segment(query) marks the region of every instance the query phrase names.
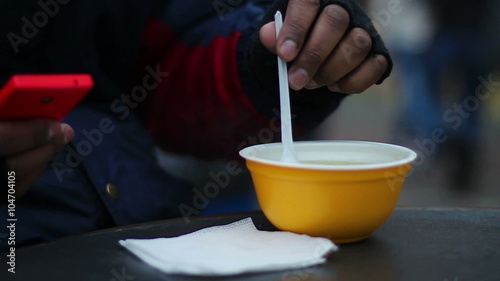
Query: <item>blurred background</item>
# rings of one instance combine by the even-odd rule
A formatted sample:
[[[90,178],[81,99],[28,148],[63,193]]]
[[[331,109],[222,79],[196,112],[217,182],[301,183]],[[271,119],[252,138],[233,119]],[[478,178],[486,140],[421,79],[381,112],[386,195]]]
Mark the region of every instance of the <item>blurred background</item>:
[[[363,94],[350,97],[317,131],[316,139],[350,139],[373,140],[399,144],[412,148],[420,155],[415,163],[413,172],[407,179],[399,204],[404,206],[441,207],[500,207],[500,148],[500,70],[500,1],[494,0],[465,1],[429,0],[412,1],[407,0],[372,0],[361,3],[386,41],[394,60],[394,69],[391,77],[380,86],[372,88]]]
[[[500,207],[500,16],[500,1],[494,0],[465,1],[429,0],[372,0],[360,2],[385,40],[394,59],[394,67],[391,77],[381,85],[373,87],[364,93],[347,97],[341,106],[308,138],[326,140],[361,140],[378,141],[403,145],[413,149],[420,155],[407,179],[399,202],[399,206],[426,207]],[[259,209],[248,172],[243,170],[235,176],[231,176],[219,195],[212,199],[203,211],[204,214],[233,212]],[[214,162],[205,162],[159,152],[161,163],[166,169],[200,188],[215,180],[213,175],[225,170],[226,161]]]

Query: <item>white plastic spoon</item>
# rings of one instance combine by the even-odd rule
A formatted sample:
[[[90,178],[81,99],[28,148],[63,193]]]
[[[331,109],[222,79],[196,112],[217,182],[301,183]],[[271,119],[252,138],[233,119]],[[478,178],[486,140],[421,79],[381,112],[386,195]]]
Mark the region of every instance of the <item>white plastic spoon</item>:
[[[277,55],[278,65],[279,82],[280,100],[281,122],[281,138],[283,146],[283,153],[281,161],[284,162],[294,163],[298,163],[300,161],[296,158],[293,142],[291,116],[290,104],[289,91],[288,81],[287,64]],[[275,15],[276,38],[277,38],[282,26],[283,22],[281,13],[278,10]]]

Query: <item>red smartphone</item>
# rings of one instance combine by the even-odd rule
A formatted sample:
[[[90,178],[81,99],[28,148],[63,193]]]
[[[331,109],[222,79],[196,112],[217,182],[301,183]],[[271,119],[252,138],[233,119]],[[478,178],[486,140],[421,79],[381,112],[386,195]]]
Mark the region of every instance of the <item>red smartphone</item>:
[[[86,74],[21,74],[12,76],[0,91],[0,121],[8,121],[27,120],[37,118],[48,118],[60,121],[68,114],[89,91],[93,86],[93,81],[90,75]]]

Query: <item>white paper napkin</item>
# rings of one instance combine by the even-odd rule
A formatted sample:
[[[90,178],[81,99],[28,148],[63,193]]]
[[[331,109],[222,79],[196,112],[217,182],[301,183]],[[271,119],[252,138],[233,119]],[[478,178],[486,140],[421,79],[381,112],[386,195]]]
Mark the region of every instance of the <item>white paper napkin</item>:
[[[232,275],[249,272],[271,271],[304,267],[325,263],[327,255],[339,248],[328,238],[321,238],[281,231],[261,231],[257,230],[250,217],[242,220],[226,225],[210,227],[188,234],[171,238],[141,239],[132,239],[120,240],[119,243],[148,264],[166,273],[173,274],[202,275]]]

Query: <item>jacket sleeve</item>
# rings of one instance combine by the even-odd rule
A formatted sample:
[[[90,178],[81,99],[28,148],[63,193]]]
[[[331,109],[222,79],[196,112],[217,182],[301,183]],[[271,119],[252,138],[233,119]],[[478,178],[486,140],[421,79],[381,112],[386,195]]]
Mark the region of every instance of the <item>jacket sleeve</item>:
[[[192,0],[170,2],[153,8],[153,13],[145,28],[138,74],[146,68],[169,74],[154,88],[153,94],[139,111],[145,122],[161,147],[182,154],[191,154],[200,158],[234,157],[241,147],[258,143],[279,140],[279,97],[277,89],[276,58],[261,45],[258,39],[258,31],[262,25],[272,20],[272,16],[278,8],[284,12],[288,1],[239,0],[196,1]],[[325,88],[316,90],[292,91],[291,96],[294,132],[301,132],[315,127],[337,107],[345,95],[340,93],[333,94]],[[335,3],[344,6],[351,15],[351,28],[361,26],[368,30],[375,42],[372,53],[382,53],[389,58],[386,50],[368,18],[353,1],[324,1],[323,6]]]

